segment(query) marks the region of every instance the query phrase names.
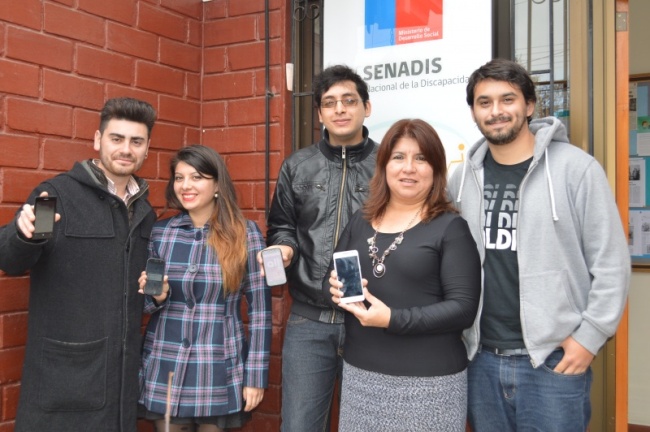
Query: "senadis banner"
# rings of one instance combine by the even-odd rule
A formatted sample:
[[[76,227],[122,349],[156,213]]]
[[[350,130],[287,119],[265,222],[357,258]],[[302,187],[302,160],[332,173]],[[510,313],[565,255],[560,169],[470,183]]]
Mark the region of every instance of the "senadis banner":
[[[474,70],[491,59],[492,36],[491,21],[492,0],[324,0],[324,65],[345,64],[355,69],[369,85],[372,114],[365,122],[373,139],[379,142],[389,127],[396,121],[403,118],[420,118],[428,122],[436,129],[446,149],[448,165],[452,171],[463,159],[465,150],[479,138],[480,134],[473,122],[465,96],[467,80]]]

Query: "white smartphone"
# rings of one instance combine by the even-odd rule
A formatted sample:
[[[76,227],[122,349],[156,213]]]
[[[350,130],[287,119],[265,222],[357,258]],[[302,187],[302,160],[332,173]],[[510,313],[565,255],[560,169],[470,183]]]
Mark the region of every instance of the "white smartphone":
[[[338,280],[343,283],[342,290],[344,294],[340,299],[341,303],[347,303],[363,301],[364,297],[362,287],[362,278],[358,252],[355,250],[336,252],[333,254],[334,264]]]

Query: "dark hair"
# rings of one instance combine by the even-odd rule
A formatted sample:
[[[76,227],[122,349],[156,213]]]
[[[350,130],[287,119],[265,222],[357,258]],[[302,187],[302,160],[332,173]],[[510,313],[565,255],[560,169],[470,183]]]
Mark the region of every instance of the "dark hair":
[[[149,139],[156,120],[156,113],[153,107],[148,103],[137,99],[123,97],[125,98],[117,98],[109,99],[105,104],[101,112],[99,128],[100,133],[103,133],[109,121],[113,119],[124,120],[145,124],[148,130]]]
[[[218,187],[218,196],[215,200],[215,209],[209,221],[209,232],[208,243],[216,251],[222,270],[223,284],[225,293],[236,292],[240,287],[247,265],[247,237],[246,220],[237,204],[236,191],[223,159],[217,152],[210,148],[202,145],[190,145],[179,150],[170,163],[170,179],[166,188],[165,195],[168,207],[182,210],[183,208],[174,191],[174,180],[176,168],[179,162],[183,162],[193,167],[202,177],[215,179]]]
[[[418,119],[402,119],[392,125],[384,136],[378,151],[375,172],[370,183],[369,196],[364,206],[364,218],[370,221],[375,220],[383,216],[390,199],[390,192],[386,178],[386,167],[390,159],[392,151],[399,140],[405,137],[412,138],[418,143],[420,150],[433,171],[433,185],[425,203],[425,211],[422,215],[422,220],[428,222],[443,212],[456,212],[446,195],[447,181],[447,169],[445,151],[442,143],[435,129],[425,121]]]
[[[344,65],[335,65],[325,69],[315,77],[313,83],[314,103],[316,108],[320,108],[321,99],[323,94],[329,90],[334,85],[344,81],[352,81],[356,86],[358,92],[364,105],[369,101],[369,96],[368,87],[365,81],[352,69]]]
[[[482,81],[487,80],[504,81],[519,89],[522,93],[526,102],[536,103],[537,99],[535,91],[535,86],[528,72],[519,64],[510,60],[500,58],[496,58],[485,64],[473,72],[468,81],[466,92],[466,100],[469,106],[474,107],[475,87]],[[527,117],[529,123],[532,119],[532,115]]]

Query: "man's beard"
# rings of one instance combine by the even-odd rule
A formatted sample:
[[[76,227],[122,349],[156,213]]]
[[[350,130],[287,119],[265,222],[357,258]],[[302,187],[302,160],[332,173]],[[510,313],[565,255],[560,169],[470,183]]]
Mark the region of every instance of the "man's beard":
[[[497,145],[505,145],[514,141],[520,133],[526,120],[525,118],[522,122],[516,123],[511,128],[505,128],[500,131],[492,131],[477,124],[481,132],[490,144]],[[513,117],[504,116],[500,116],[485,122],[487,126],[500,121],[510,121]]]

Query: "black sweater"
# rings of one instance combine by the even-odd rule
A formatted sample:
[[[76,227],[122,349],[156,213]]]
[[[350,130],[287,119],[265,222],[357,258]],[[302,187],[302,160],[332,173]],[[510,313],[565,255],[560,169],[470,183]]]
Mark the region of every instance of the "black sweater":
[[[389,328],[363,327],[353,315],[345,313],[346,335],[343,358],[354,367],[395,376],[438,376],[458,373],[467,367],[467,354],[461,338],[462,330],[473,324],[479,303],[481,276],[481,267],[477,248],[466,223],[459,215],[445,213],[426,223],[422,222],[405,232],[403,242],[385,259],[386,272],[382,278],[373,277],[372,261],[368,254],[368,239],[375,233],[370,224],[362,218],[361,212],[356,212],[344,232],[337,247],[338,251],[355,249],[359,252],[362,274],[368,281],[368,291],[392,309]],[[379,233],[377,237],[378,257],[392,242],[398,233]],[[331,301],[327,279],[324,284],[324,295]]]

